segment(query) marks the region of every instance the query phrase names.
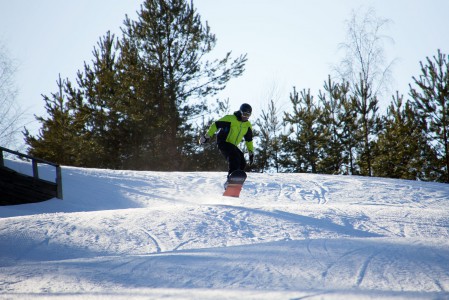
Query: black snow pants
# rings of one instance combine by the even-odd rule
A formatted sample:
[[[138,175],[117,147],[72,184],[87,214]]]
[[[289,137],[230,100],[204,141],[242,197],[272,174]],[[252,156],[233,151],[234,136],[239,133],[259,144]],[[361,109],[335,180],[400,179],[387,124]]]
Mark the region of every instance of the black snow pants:
[[[230,143],[226,142],[220,142],[222,143],[218,143],[218,148],[223,156],[224,156],[228,163],[228,177],[233,171],[238,170],[244,170],[246,165],[246,163],[243,152],[236,146]]]

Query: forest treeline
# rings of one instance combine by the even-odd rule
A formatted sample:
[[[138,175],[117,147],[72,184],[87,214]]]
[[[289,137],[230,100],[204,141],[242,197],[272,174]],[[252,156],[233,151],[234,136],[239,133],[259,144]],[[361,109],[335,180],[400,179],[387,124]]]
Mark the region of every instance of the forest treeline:
[[[216,43],[216,38],[202,21],[191,1],[179,0],[144,0],[136,20],[125,18],[121,36],[108,33],[100,38],[92,53],[94,58],[77,72],[76,83],[59,77],[57,92],[43,96],[47,116],[36,116],[42,127],[35,137],[25,129],[24,135],[31,155],[64,165],[119,169],[174,171],[225,171],[226,165],[213,143],[204,146],[198,145],[198,137],[219,116],[232,111],[227,100],[213,99],[216,94],[225,87],[228,81],[243,74],[247,58],[245,53],[233,59],[230,51],[221,59],[207,60]],[[414,77],[407,95],[396,93],[384,115],[379,114],[379,94],[375,75],[352,70],[352,76],[328,77],[318,95],[312,95],[309,89],[292,89],[290,96],[290,107],[280,112],[274,100],[270,101],[259,116],[252,115],[255,134],[256,162],[251,168],[256,172],[301,172],[374,176],[443,182],[449,182],[449,104],[449,55],[438,52],[421,63],[421,73]],[[380,61],[371,61],[378,67]]]

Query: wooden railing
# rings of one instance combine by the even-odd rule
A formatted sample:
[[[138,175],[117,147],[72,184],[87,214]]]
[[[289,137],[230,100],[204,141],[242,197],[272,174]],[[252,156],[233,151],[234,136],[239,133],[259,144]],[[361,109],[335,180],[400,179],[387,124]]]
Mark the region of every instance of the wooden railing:
[[[46,164],[55,167],[56,171],[56,176],[55,180],[56,188],[56,197],[59,199],[63,199],[62,182],[61,167],[57,164],[38,158],[15,151],[5,148],[0,146],[0,167],[5,167],[4,162],[4,152],[6,152],[17,156],[21,158],[25,158],[31,160],[32,164],[33,177],[38,180],[43,180],[39,176],[38,164]]]

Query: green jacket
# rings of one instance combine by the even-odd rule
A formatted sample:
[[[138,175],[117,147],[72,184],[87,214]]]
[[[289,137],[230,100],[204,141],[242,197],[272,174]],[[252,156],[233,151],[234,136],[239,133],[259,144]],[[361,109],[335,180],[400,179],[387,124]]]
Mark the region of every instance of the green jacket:
[[[208,137],[212,137],[218,130],[217,139],[217,143],[226,142],[230,143],[238,147],[238,146],[243,139],[244,138],[246,146],[249,152],[253,152],[254,149],[253,144],[253,137],[252,126],[249,121],[241,121],[241,116],[240,118],[239,111],[231,115],[227,115],[216,121],[212,124],[207,132]]]

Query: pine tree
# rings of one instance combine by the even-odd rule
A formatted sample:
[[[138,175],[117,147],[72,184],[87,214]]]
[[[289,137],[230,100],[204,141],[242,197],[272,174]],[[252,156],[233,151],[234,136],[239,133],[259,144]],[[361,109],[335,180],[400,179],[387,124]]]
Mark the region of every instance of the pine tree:
[[[374,138],[378,132],[380,124],[380,118],[378,114],[378,98],[372,94],[372,87],[361,75],[359,83],[355,87],[354,95],[356,112],[358,113],[358,123],[360,132],[361,140],[358,151],[358,164],[362,175],[368,176],[372,176],[372,169],[373,153],[372,149],[374,142]]]
[[[121,96],[121,86],[117,76],[118,74],[116,62],[118,49],[116,45],[115,36],[109,32],[100,39],[93,51],[93,58],[90,65],[85,63],[83,72],[78,71],[78,88],[68,84],[67,89],[68,93],[72,99],[78,99],[75,103],[75,108],[84,122],[84,131],[89,133],[84,135],[86,139],[91,141],[97,146],[86,150],[81,155],[87,157],[96,156],[98,160],[97,167],[118,168],[122,168],[126,152],[124,147],[130,143],[125,140],[126,136],[123,132],[122,123],[128,119],[128,114],[120,106],[123,99]]]
[[[263,172],[272,168],[278,173],[280,169],[281,129],[281,123],[278,117],[278,113],[274,101],[271,100],[266,113],[263,109],[260,118],[256,120],[255,124],[258,128],[259,136],[260,140],[258,146],[258,150],[256,154],[258,159],[257,168]]]
[[[344,113],[345,103],[347,102],[348,84],[338,84],[332,81],[331,77],[328,75],[328,80],[325,82],[324,89],[326,93],[319,92],[319,98],[323,108],[322,120],[324,125],[327,129],[328,133],[327,139],[323,145],[324,155],[319,168],[322,173],[339,174],[342,172],[342,168],[344,161],[344,127]]]
[[[283,137],[285,153],[283,163],[286,168],[294,172],[307,172],[316,173],[322,150],[321,146],[327,131],[322,124],[321,119],[322,109],[316,105],[310,92],[305,90],[301,91],[301,98],[295,88],[290,96],[293,107],[293,113],[285,113],[284,118],[284,122],[290,126],[290,133]]]
[[[341,102],[342,106],[341,117],[341,127],[342,125],[341,140],[343,149],[342,158],[343,156],[342,173],[348,175],[355,175],[360,173],[356,161],[358,145],[360,144],[361,137],[359,127],[357,123],[357,118],[356,101],[353,95],[348,95],[349,88],[349,84],[341,84],[342,92],[343,92]]]
[[[76,115],[71,107],[70,100],[64,97],[66,93],[64,87],[68,80],[63,81],[60,76],[57,82],[59,93],[53,93],[50,97],[44,96],[45,106],[48,117],[37,117],[37,119],[43,125],[37,137],[31,135],[28,130],[25,130],[25,142],[30,145],[29,154],[33,156],[42,158],[59,164],[70,165],[85,165],[85,163],[79,156],[80,151],[82,151],[86,141],[79,133],[80,129],[83,125],[77,121]]]
[[[183,151],[185,144],[194,141],[192,124],[190,120],[206,111],[206,103],[200,99],[214,95],[220,90],[224,88],[229,80],[242,74],[246,60],[246,56],[241,56],[235,60],[231,59],[230,52],[221,60],[205,61],[205,56],[214,48],[216,41],[215,35],[211,33],[208,25],[203,26],[200,16],[196,12],[192,2],[188,3],[184,0],[148,0],[143,3],[137,22],[126,18],[124,24],[122,45],[131,45],[137,49],[138,59],[144,70],[154,71],[155,87],[157,92],[158,106],[154,108],[158,114],[157,125],[160,131],[155,141],[159,149],[164,151],[164,157],[154,157],[162,169],[173,170],[182,169],[183,162],[187,157]]]
[[[422,74],[418,78],[412,77],[417,87],[413,89],[410,84],[410,95],[414,100],[414,104],[419,113],[426,121],[428,134],[431,144],[438,156],[438,163],[435,167],[435,172],[439,174],[438,181],[449,183],[449,55],[444,55],[439,49],[437,55],[433,57],[433,60],[427,57],[426,64],[420,62]]]
[[[204,26],[192,3],[184,0],[145,0],[135,21],[125,18],[122,38],[116,38],[108,32],[98,43],[93,52],[94,57],[91,64],[84,64],[84,70],[77,73],[77,87],[66,81],[54,101],[47,97],[43,98],[50,104],[49,108],[58,107],[57,99],[66,99],[65,105],[60,104],[60,110],[71,118],[69,124],[77,124],[69,129],[83,141],[81,149],[73,140],[58,138],[47,144],[47,138],[58,136],[56,127],[51,124],[57,122],[51,118],[60,118],[55,114],[50,114],[50,119],[38,118],[45,129],[45,133],[35,138],[28,135],[32,152],[39,152],[42,147],[64,147],[77,158],[66,162],[70,164],[100,167],[163,170],[189,170],[195,165],[196,129],[193,121],[206,111],[208,98],[224,88],[229,80],[242,74],[246,60],[245,54],[232,61],[230,52],[222,60],[206,61],[205,57],[214,48],[216,40],[207,25]]]
[[[387,114],[384,118],[384,128],[379,135],[376,145],[376,154],[373,164],[373,169],[376,176],[393,178],[429,180],[431,175],[428,169],[429,163],[429,159],[433,160],[434,156],[425,136],[425,121],[421,118],[412,105],[410,101],[404,103],[403,96],[397,92],[387,110]]]

